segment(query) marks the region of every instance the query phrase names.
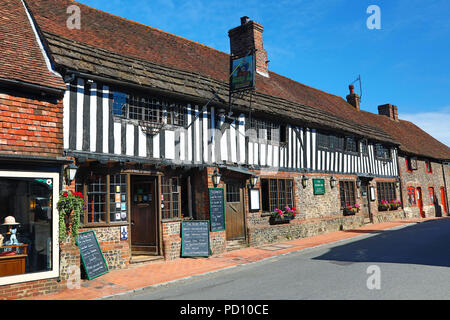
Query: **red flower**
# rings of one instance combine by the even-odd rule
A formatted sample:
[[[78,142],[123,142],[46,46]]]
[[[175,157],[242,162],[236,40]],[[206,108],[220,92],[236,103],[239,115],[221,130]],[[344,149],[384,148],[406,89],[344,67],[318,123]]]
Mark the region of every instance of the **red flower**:
[[[65,191],[63,195],[65,197],[69,196],[68,195],[67,191]]]

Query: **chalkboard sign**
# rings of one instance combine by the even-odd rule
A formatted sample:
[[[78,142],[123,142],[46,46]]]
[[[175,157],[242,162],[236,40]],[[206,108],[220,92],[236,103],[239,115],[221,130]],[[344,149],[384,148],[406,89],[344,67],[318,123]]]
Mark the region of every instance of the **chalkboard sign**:
[[[224,195],[224,190],[220,188],[210,188],[209,191],[210,214],[211,230],[212,232],[225,230],[225,218]]]
[[[208,257],[210,254],[210,240],[209,225],[209,221],[194,220],[196,221],[182,221],[182,257],[197,257],[204,256]]]
[[[80,252],[80,256],[88,279],[90,280],[100,276],[108,272],[108,267],[95,235],[94,231],[87,231],[79,234],[77,238],[77,244],[79,248]]]

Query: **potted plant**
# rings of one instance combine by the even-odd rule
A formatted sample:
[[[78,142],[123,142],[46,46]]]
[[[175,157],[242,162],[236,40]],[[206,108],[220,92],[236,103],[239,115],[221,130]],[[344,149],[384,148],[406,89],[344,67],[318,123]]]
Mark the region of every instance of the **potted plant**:
[[[80,225],[80,218],[82,213],[84,209],[84,201],[82,193],[70,191],[70,192],[65,191],[61,192],[59,200],[57,204],[57,208],[59,212],[59,238],[60,242],[65,242],[70,234],[75,243],[78,234],[78,230]]]

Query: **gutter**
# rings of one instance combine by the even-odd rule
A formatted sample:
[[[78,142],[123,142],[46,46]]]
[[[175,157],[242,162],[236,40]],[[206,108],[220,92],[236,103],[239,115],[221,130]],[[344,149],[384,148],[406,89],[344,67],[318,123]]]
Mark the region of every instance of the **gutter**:
[[[57,96],[63,96],[65,91],[65,90],[48,87],[30,83],[17,80],[8,79],[2,78],[0,78],[0,86],[2,85],[8,88],[13,89],[17,89],[17,87],[24,89],[29,92],[38,93],[40,93],[44,95],[47,94]]]

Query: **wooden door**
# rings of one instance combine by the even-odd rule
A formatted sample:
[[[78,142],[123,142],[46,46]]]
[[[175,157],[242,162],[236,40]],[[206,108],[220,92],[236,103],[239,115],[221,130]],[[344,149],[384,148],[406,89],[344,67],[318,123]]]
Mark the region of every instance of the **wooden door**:
[[[158,223],[156,191],[156,179],[151,177],[141,178],[143,177],[135,177],[132,182],[131,205],[131,238],[132,254],[158,254]]]
[[[420,213],[420,216],[423,218],[425,218],[425,214],[423,209],[423,205],[422,192],[421,187],[418,187],[417,190],[417,200]]]
[[[226,236],[227,240],[232,240],[245,239],[246,235],[245,228],[245,218],[244,195],[244,189],[240,183],[227,183],[225,189],[225,204],[226,226]]]
[[[361,183],[361,196],[362,202],[361,211],[363,214],[365,223],[372,223],[372,220],[370,208],[369,185],[368,182],[363,180]]]
[[[440,188],[441,202],[442,206],[445,214],[448,214],[448,209],[446,199],[445,188],[443,187]]]

